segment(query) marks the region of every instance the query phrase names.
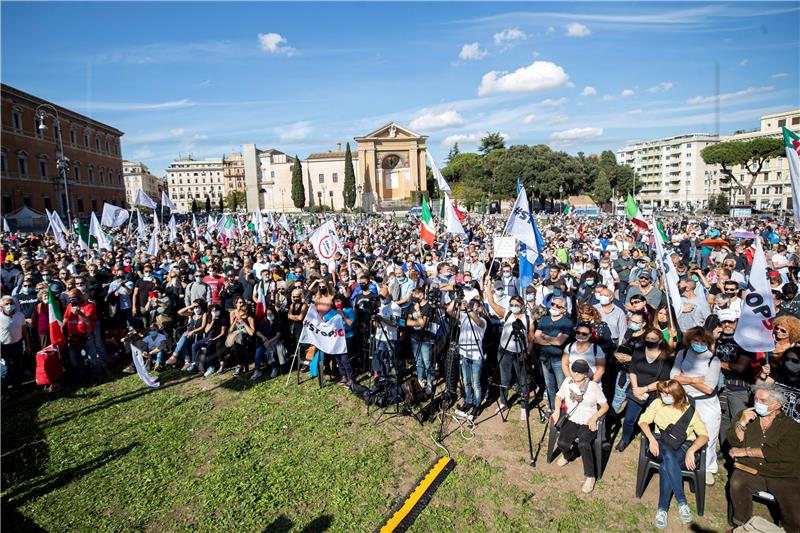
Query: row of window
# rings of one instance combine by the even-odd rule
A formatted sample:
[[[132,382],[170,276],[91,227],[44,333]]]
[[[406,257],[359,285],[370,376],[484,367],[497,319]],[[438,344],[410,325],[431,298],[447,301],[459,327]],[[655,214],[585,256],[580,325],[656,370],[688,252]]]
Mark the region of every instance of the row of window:
[[[184,180],[179,178],[177,180],[170,176],[169,182],[174,185],[175,184],[181,185],[184,184]],[[205,183],[209,182],[208,181],[207,179],[194,178],[194,184]],[[185,184],[188,185],[192,184],[192,183],[191,179],[187,178]]]
[[[10,193],[4,193],[2,196],[2,205],[4,213],[10,213],[14,211],[16,206]],[[83,198],[73,198],[71,206],[75,213],[80,214],[85,214],[85,204]],[[42,196],[43,207],[48,210],[54,210],[53,203],[49,196]],[[29,208],[33,208],[32,201],[32,195],[24,193],[22,199],[23,205]],[[99,212],[99,208],[103,205],[96,199],[90,199],[91,212]],[[66,203],[66,197],[62,192],[61,199],[62,206]],[[103,201],[114,205],[120,205],[115,199],[110,201]]]
[[[332,183],[338,183],[338,173],[334,172],[333,174],[332,172]],[[318,177],[319,181],[320,184],[325,183],[325,175],[321,172]]]
[[[30,177],[31,175],[27,152],[20,150],[17,154],[16,162],[18,175],[22,177]],[[37,156],[38,170],[38,176],[42,178],[46,178],[50,176],[55,176],[57,172],[50,175],[49,159],[46,155],[41,154]],[[108,185],[114,185],[114,171],[111,169],[106,170],[102,165],[98,169],[98,183],[102,185],[106,185],[106,176]],[[0,154],[0,171],[4,174],[8,172],[8,163],[7,152],[4,148]],[[79,162],[72,162],[73,177],[79,184],[81,180],[81,167]],[[95,170],[93,164],[89,164],[87,168],[87,176],[89,184],[95,184]],[[121,172],[118,172],[118,184],[123,186],[123,176]]]
[[[102,143],[105,153],[117,155],[120,151],[119,142],[117,138],[106,135]],[[25,131],[22,108],[16,107],[12,111],[12,123],[13,129],[21,132]],[[32,126],[32,130],[35,136],[44,139],[44,134],[39,128],[39,118],[33,114]],[[71,125],[69,131],[69,140],[70,146],[76,147],[78,134],[77,132],[78,126]],[[88,128],[84,128],[83,137],[83,147],[88,150],[90,147],[90,138],[91,132]],[[101,152],[101,137],[99,133],[94,132],[94,148],[96,152]],[[61,130],[59,126],[55,126],[54,130],[56,138],[61,135]]]

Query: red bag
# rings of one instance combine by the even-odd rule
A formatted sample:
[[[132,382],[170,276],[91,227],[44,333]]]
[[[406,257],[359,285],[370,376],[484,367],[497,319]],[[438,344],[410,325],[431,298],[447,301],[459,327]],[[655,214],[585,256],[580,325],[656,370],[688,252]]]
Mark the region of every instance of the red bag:
[[[48,347],[36,353],[36,365],[35,380],[38,385],[50,385],[59,383],[63,373],[63,369],[60,358],[59,350]]]

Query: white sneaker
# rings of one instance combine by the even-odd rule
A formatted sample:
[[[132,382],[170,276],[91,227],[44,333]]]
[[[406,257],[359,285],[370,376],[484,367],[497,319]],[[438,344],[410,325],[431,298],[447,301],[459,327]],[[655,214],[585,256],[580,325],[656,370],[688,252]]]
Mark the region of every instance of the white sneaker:
[[[658,529],[666,529],[668,520],[668,515],[666,510],[658,509],[655,519],[655,524]]]
[[[595,478],[593,477],[587,477],[582,487],[582,492],[585,493],[591,493],[595,485]]]
[[[215,370],[214,366],[209,366],[204,373],[204,377],[208,377],[214,374]]]
[[[259,370],[255,370],[251,376],[250,380],[253,381],[257,381],[263,375],[261,371]]]
[[[525,408],[521,408],[520,413],[520,419],[521,421],[525,421],[527,418],[527,411]]]
[[[569,461],[562,455],[560,455],[556,461],[556,465],[560,467],[563,467],[567,465]]]
[[[715,475],[712,473],[706,473],[705,484],[708,486],[713,486],[715,483]]]
[[[692,518],[691,511],[688,504],[683,504],[678,506],[678,514],[679,520],[683,523],[687,524],[691,522]]]

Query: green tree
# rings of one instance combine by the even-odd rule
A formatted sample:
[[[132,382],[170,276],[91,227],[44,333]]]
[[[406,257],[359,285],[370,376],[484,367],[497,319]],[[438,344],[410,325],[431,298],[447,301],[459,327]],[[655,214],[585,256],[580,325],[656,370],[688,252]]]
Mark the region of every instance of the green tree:
[[[291,194],[293,202],[296,208],[303,208],[305,205],[305,190],[303,182],[303,177],[301,164],[299,159],[296,155],[292,170],[292,187]]]
[[[210,213],[211,211],[211,206],[210,197],[208,196],[206,196],[205,209],[207,213]]]
[[[605,171],[601,169],[598,174],[592,186],[592,198],[599,206],[603,206],[611,199],[612,193],[611,186]]]
[[[344,188],[343,192],[344,198],[344,204],[347,209],[351,209],[354,207],[356,200],[356,190],[355,175],[353,166],[351,149],[348,141],[346,147],[345,158],[344,181]]]
[[[714,194],[709,199],[708,206],[708,210],[712,212],[717,215],[728,215],[730,210],[730,204],[728,196],[723,194]]]
[[[502,135],[498,132],[490,132],[485,136],[481,139],[481,143],[479,147],[479,152],[485,155],[491,152],[492,150],[505,148],[505,140]]]
[[[460,154],[460,150],[458,144],[458,142],[455,142],[448,153],[447,157],[445,161],[448,165],[453,158]]]
[[[701,152],[701,156],[706,164],[718,164],[727,181],[733,181],[744,195],[745,205],[750,206],[753,186],[766,161],[774,157],[778,157],[784,155],[784,145],[782,139],[772,138],[758,138],[748,141],[733,141],[723,142],[705,147]],[[749,181],[741,180],[734,175],[733,170],[738,165],[750,175]]]
[[[239,206],[243,206],[246,205],[246,193],[239,191],[231,191],[224,199],[224,205],[233,211],[237,210]]]
[[[193,199],[191,208],[191,212],[195,215],[198,211],[198,206],[196,200],[197,199]]]
[[[482,159],[480,155],[473,153],[465,152],[454,156],[447,166],[441,169],[442,174],[452,187],[452,183],[465,180],[473,182],[478,181],[482,178],[484,169]]]
[[[218,209],[221,214],[224,210],[223,198],[221,197],[220,197],[218,205]]]

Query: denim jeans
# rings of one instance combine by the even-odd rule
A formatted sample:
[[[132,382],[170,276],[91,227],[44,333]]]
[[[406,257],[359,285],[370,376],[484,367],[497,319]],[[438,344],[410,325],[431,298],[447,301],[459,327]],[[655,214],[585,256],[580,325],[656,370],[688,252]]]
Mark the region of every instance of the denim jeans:
[[[353,372],[352,367],[349,361],[349,353],[344,353],[342,354],[336,354],[336,360],[341,376],[345,379],[349,381],[353,380]]]
[[[548,406],[551,413],[555,408],[555,397],[565,378],[561,365],[561,358],[552,357],[542,365],[542,369],[548,396]]]
[[[173,352],[176,357],[183,357],[185,361],[189,362],[190,356],[190,339],[185,332],[181,336],[176,344]]]
[[[70,342],[69,349],[69,355],[71,363],[78,379],[82,378],[83,374],[84,361],[88,360],[92,368],[92,372],[95,377],[99,377],[104,364],[98,357],[93,334],[88,334],[83,345],[74,345]]]
[[[498,363],[501,383],[500,392],[501,400],[504,405],[508,405],[508,389],[512,383],[512,368],[516,375],[520,394],[524,402],[526,402],[529,389],[527,370],[524,361],[520,362],[516,354],[500,348],[498,352]]]
[[[614,385],[614,394],[612,402],[612,408],[614,412],[619,413],[624,402],[627,396],[627,391],[630,384],[630,380],[628,372],[623,368],[621,368]]]
[[[373,370],[382,376],[389,376],[394,365],[394,361],[396,346],[396,341],[388,341],[382,340],[376,342],[376,348],[372,363]]]
[[[418,380],[422,381],[423,379],[430,383],[432,382],[431,359],[432,343],[429,339],[423,338],[419,338],[413,335],[410,338],[411,347],[416,361],[417,375]]]
[[[194,343],[191,348],[191,362],[194,363],[198,362],[197,358],[198,354],[202,348],[207,347],[207,353],[210,354],[215,350],[215,342],[209,339],[203,339]]]
[[[673,493],[679,506],[687,503],[683,487],[683,483],[681,471],[685,466],[685,456],[686,452],[693,442],[687,441],[677,450],[663,443],[659,439],[659,456],[661,460],[659,475],[659,493],[658,510],[668,510]],[[697,464],[696,467],[700,468],[703,465]]]
[[[479,406],[482,397],[481,378],[482,359],[473,360],[462,356],[461,361],[461,368],[462,378],[465,394],[465,403],[475,407]]]
[[[650,397],[646,402],[642,404],[628,399],[628,400],[625,412],[622,433],[622,442],[626,443],[630,443],[639,417],[643,410],[653,401]]]

